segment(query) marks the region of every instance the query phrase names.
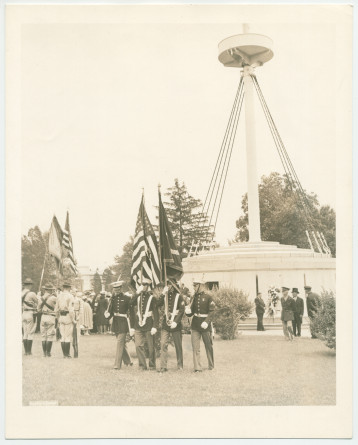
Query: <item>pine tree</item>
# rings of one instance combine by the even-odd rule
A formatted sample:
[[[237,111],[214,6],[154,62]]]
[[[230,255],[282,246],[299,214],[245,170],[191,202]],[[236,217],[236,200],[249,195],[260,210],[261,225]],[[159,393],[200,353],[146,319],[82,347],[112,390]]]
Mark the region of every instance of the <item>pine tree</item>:
[[[102,285],[101,278],[98,272],[98,269],[97,269],[93,277],[92,283],[93,287],[93,290],[96,295],[100,293],[102,289]]]
[[[173,187],[168,188],[167,192],[163,195],[170,199],[163,203],[171,226],[172,232],[180,253],[182,257],[185,257],[189,251],[192,243],[202,243],[212,241],[213,235],[213,228],[208,225],[207,218],[201,211],[202,207],[202,203],[200,199],[196,199],[190,195],[184,182],[180,183],[178,179],[175,179]]]

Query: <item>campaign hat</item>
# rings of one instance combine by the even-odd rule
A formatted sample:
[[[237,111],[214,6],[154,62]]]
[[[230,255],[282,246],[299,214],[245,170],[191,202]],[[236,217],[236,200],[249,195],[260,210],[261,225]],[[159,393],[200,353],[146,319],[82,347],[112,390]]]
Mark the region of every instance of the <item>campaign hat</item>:
[[[54,290],[55,288],[51,283],[47,283],[42,287],[46,290]]]
[[[289,291],[289,288],[287,287],[282,286],[282,288],[281,286],[282,291]]]

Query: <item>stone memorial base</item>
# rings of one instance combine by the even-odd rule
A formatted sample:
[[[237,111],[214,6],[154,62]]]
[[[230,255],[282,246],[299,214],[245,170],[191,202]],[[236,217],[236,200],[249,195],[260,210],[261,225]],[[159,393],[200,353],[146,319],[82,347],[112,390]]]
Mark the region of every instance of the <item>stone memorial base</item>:
[[[248,293],[249,298],[252,302],[256,295],[257,288],[262,294],[264,301],[267,302],[268,296],[268,289],[273,286],[278,287],[285,286],[291,288],[297,287],[301,296],[305,301],[304,286],[309,284],[314,292],[319,293],[324,289],[335,291],[336,271],[336,260],[328,255],[314,252],[308,249],[302,249],[295,246],[278,244],[278,242],[265,242],[253,243],[247,242],[245,243],[235,243],[228,247],[217,248],[213,251],[204,251],[195,256],[183,259],[184,274],[182,281],[192,292],[192,282],[194,278],[204,278],[211,286],[232,287]],[[281,324],[280,320],[275,318],[275,324]],[[254,313],[251,319],[257,318]]]

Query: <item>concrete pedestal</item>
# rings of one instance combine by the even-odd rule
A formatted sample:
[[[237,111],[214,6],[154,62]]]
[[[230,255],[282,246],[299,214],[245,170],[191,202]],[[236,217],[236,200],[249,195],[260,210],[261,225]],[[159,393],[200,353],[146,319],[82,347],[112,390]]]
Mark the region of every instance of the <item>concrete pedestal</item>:
[[[285,286],[290,288],[297,287],[301,296],[305,301],[304,285],[311,285],[314,292],[319,293],[324,289],[335,291],[336,265],[335,259],[323,254],[317,253],[307,249],[302,249],[289,245],[282,245],[276,242],[248,243],[236,243],[228,247],[219,248],[214,251],[205,251],[196,256],[183,259],[184,274],[182,281],[191,291],[193,278],[204,278],[207,282],[218,283],[219,287],[232,287],[243,290],[249,294],[249,298],[252,302],[256,295],[256,281],[266,303],[268,297],[268,289],[272,286],[278,287]]]

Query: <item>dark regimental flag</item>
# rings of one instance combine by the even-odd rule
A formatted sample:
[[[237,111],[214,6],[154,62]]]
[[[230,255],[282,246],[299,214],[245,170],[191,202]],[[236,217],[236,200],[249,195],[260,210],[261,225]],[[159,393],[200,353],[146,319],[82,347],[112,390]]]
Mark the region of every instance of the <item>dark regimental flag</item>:
[[[62,274],[62,244],[63,232],[57,219],[55,215],[53,217],[49,233],[49,241],[48,252],[55,260],[57,267]]]
[[[152,226],[147,215],[144,204],[144,196],[142,196],[141,202],[137,219],[133,248],[132,263],[131,273],[132,281],[138,287],[142,284],[142,280],[146,278],[152,280],[152,288],[156,286],[160,281],[160,271],[156,236]]]
[[[181,258],[171,230],[164,206],[163,205],[160,191],[159,193],[159,249],[160,247],[159,256],[161,263],[161,273],[163,278],[178,280],[183,276],[183,268]]]
[[[63,262],[64,264],[68,264],[75,275],[77,275],[77,269],[75,263],[73,252],[73,247],[71,234],[70,230],[69,219],[69,212],[67,211],[66,221],[64,230],[63,231],[62,243],[63,251]]]

